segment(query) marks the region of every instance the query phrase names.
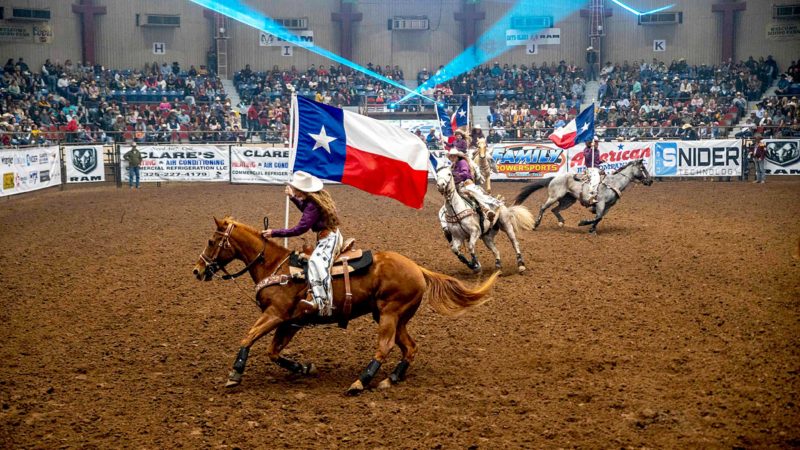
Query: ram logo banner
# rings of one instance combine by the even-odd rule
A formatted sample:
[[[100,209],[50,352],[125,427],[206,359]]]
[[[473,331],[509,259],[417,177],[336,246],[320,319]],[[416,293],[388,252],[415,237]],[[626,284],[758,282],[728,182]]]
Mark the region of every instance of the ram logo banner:
[[[100,144],[96,146],[86,146],[66,147],[66,155],[67,183],[73,183],[100,182],[105,181],[105,168],[102,160],[103,148]]]
[[[555,176],[566,167],[567,157],[563,150],[554,146],[538,144],[501,144],[493,146],[492,155],[496,163],[499,174],[504,175],[508,178],[539,178]]]
[[[766,140],[766,153],[765,170],[768,175],[800,175],[800,140]]]
[[[659,142],[655,143],[655,176],[663,177],[670,176],[688,177],[697,176],[741,176],[741,140],[708,140],[706,141],[693,141]]]
[[[76,170],[85,174],[92,172],[97,166],[97,151],[92,146],[87,148],[75,148],[71,149],[72,157],[72,162]]]

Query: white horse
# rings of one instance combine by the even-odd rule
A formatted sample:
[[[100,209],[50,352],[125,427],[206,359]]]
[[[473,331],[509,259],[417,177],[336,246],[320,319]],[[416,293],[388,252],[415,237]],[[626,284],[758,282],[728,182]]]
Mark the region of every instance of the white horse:
[[[437,171],[437,188],[446,200],[439,213],[440,220],[443,224],[444,230],[454,254],[466,265],[476,273],[481,271],[481,265],[475,254],[475,245],[479,237],[495,256],[495,268],[501,268],[500,252],[495,244],[494,239],[499,231],[505,231],[515,250],[519,274],[526,270],[516,233],[519,229],[526,230],[532,230],[534,218],[531,212],[524,206],[515,206],[510,207],[502,206],[498,207],[494,222],[480,216],[470,204],[458,193],[451,170],[449,166],[442,166]],[[470,261],[461,252],[461,247],[465,244],[471,256]]]
[[[596,204],[589,204],[589,187],[587,183],[575,179],[572,173],[562,174],[555,177],[537,180],[522,188],[515,200],[515,204],[519,205],[523,202],[533,193],[541,188],[548,187],[548,198],[541,207],[534,224],[534,229],[538,227],[545,211],[557,203],[557,206],[551,211],[557,218],[559,227],[564,227],[564,219],[559,212],[566,209],[579,200],[584,207],[592,209],[595,214],[595,218],[590,220],[581,220],[578,225],[582,226],[591,225],[588,233],[595,233],[598,224],[609,210],[615,205],[628,185],[635,182],[640,182],[647,187],[653,183],[644,161],[640,159],[627,164],[605,178],[598,188]]]

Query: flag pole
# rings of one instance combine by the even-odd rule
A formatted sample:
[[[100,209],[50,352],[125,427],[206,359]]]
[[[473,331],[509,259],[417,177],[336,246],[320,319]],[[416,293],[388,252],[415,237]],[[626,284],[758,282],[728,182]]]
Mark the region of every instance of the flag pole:
[[[295,127],[298,124],[296,116],[298,109],[296,93],[293,89],[292,94],[289,129],[288,132],[289,136],[290,156],[290,167],[288,175],[287,183],[290,181],[293,169],[295,156],[297,149],[297,139]],[[284,228],[288,228],[289,204],[289,197],[285,195],[285,211]],[[288,238],[284,237],[284,247],[288,247]]]

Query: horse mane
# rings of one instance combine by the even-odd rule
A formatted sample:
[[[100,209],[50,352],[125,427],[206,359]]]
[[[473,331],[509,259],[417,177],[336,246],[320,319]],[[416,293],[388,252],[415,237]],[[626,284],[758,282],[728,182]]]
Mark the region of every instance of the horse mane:
[[[637,162],[641,160],[634,160],[627,163],[623,166],[619,168],[614,171],[614,174],[618,173]]]
[[[259,230],[257,230],[253,227],[249,225],[242,222],[238,221],[231,216],[225,216],[223,219],[223,223],[235,223],[236,227],[245,229],[245,230],[254,234],[259,234]]]

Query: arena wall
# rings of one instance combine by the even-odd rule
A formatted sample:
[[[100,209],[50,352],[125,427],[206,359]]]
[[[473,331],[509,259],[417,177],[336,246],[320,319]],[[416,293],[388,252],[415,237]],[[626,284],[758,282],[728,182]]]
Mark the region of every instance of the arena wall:
[[[97,4],[106,6],[107,14],[98,17],[97,61],[110,68],[139,67],[145,63],[178,61],[182,66],[206,64],[206,52],[213,46],[211,23],[203,14],[203,9],[185,0],[96,0]],[[355,8],[364,17],[355,25],[353,59],[364,66],[368,63],[400,65],[409,80],[423,67],[433,70],[451,60],[461,52],[461,28],[452,15],[462,8],[460,1],[392,0],[357,1]],[[635,17],[612,3],[613,16],[606,19],[606,37],[602,55],[602,61],[672,60],[685,57],[690,63],[717,64],[721,58],[722,14],[711,12],[711,5],[721,0],[673,0],[676,5],[672,10],[684,12],[683,24],[656,26],[638,26]],[[50,9],[53,17],[50,23],[54,36],[51,44],[35,44],[31,42],[0,42],[0,50],[6,58],[23,56],[36,70],[46,58],[56,61],[81,60],[81,25],[79,15],[72,12],[73,1],[41,0],[15,0],[12,6]],[[735,52],[737,58],[758,57],[772,54],[784,69],[797,57],[798,40],[768,40],[767,24],[778,22],[772,19],[772,5],[790,3],[794,0],[750,1],[746,10],[737,14]],[[280,47],[260,47],[257,30],[232,22],[229,26],[229,66],[232,73],[249,63],[256,70],[332,64],[328,59],[298,48],[291,57],[282,56]],[[518,46],[495,59],[500,63],[523,64],[564,61],[583,65],[588,44],[588,20],[575,11],[556,24],[562,32],[561,45],[541,46],[537,55],[528,55],[525,46]],[[339,0],[320,0],[312,2],[281,2],[255,0],[247,3],[273,17],[307,17],[316,42],[335,53],[340,53],[338,24],[331,20],[331,13],[340,9]],[[394,15],[426,15],[430,20],[431,30],[410,32],[387,30],[387,20]],[[181,14],[181,28],[152,28],[135,26],[136,14],[146,13]],[[485,0],[478,7],[486,13],[486,19],[479,23],[480,34],[506,14],[511,3],[500,0]],[[662,0],[637,0],[634,5],[642,11],[665,4]],[[153,42],[164,42],[167,48],[165,55],[152,55]],[[666,52],[653,52],[653,42],[656,38],[666,40]],[[6,20],[0,24],[14,24]]]

